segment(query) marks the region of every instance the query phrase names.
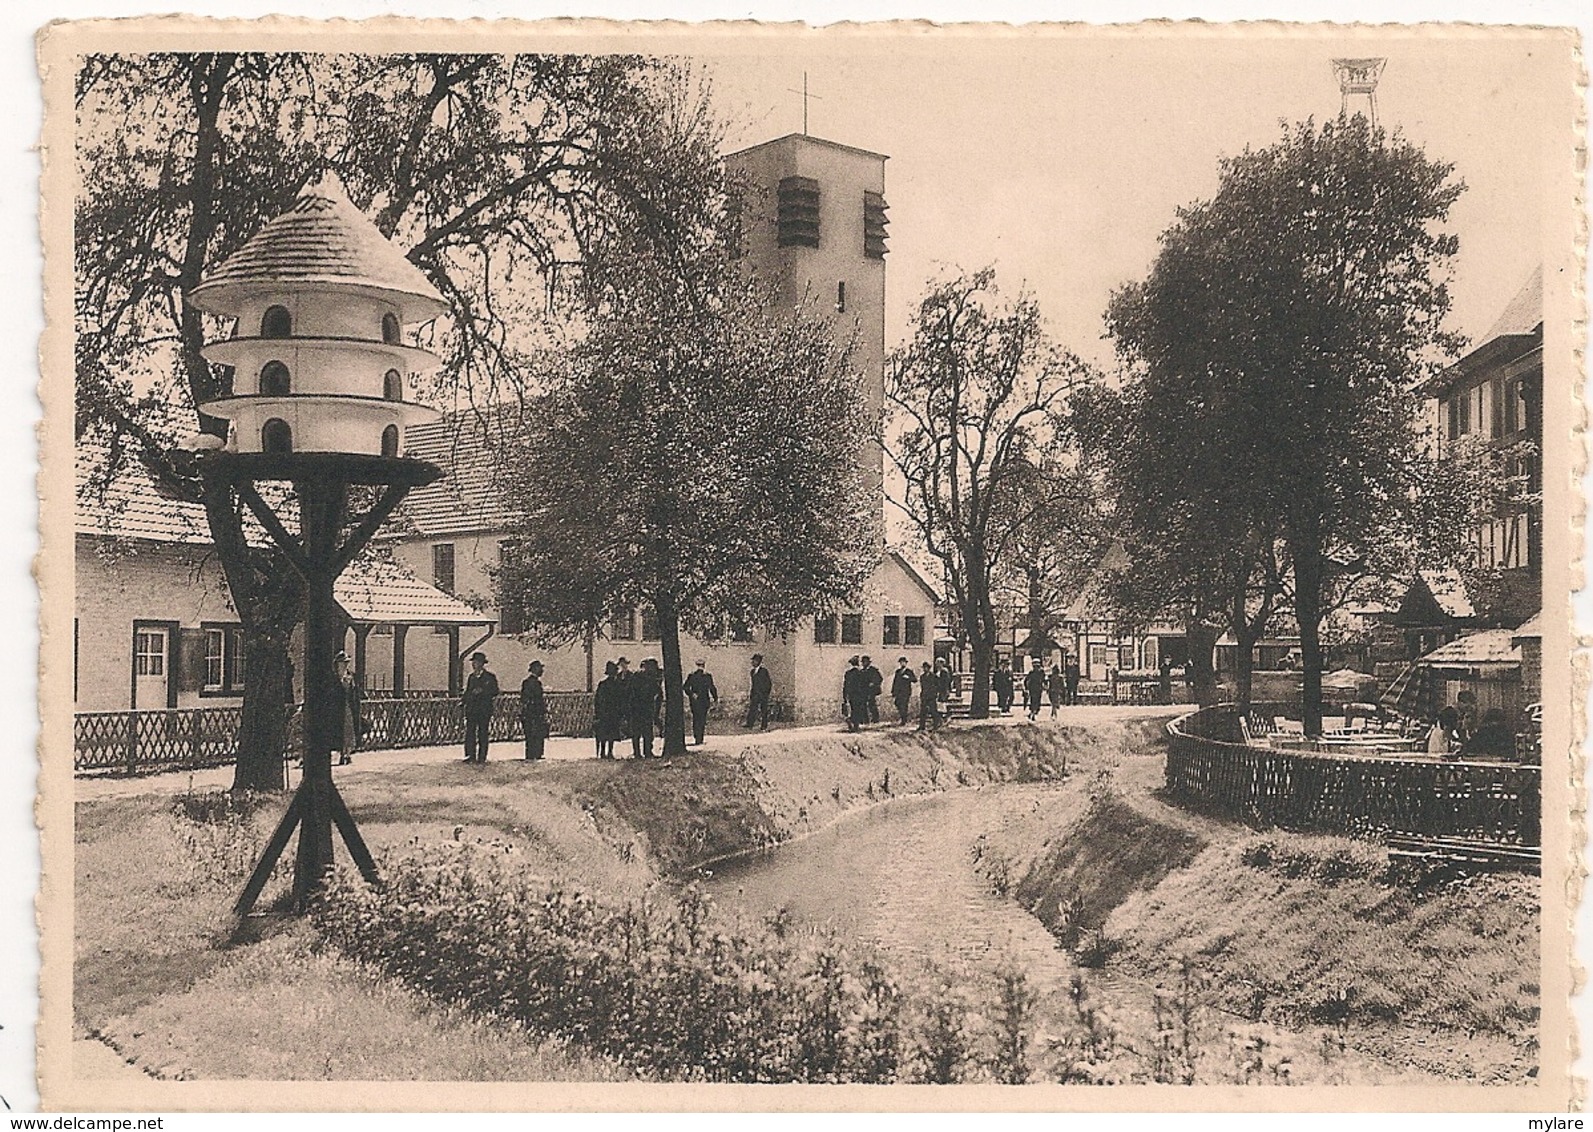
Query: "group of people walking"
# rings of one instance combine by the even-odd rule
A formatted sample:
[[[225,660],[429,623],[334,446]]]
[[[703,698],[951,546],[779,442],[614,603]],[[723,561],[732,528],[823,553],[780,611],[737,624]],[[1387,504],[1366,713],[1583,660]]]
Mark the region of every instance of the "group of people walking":
[[[1049,704],[1051,718],[1056,718],[1060,707],[1077,704],[1079,700],[1080,671],[1076,662],[1069,656],[1064,663],[1054,663],[1048,673],[1041,663],[1035,661],[1024,676],[1022,684],[1024,709],[1031,721],[1037,719],[1044,705]],[[1014,700],[1016,678],[1007,659],[1002,657],[992,677],[992,688],[996,696],[998,710],[1003,714],[1010,714]]]
[[[909,722],[915,685],[919,696],[919,730],[931,730],[943,726],[946,716],[945,706],[952,693],[953,677],[943,658],[921,664],[921,671],[915,673],[907,657],[901,657],[891,681],[890,694],[898,715],[898,723],[905,726]],[[880,722],[878,700],[884,689],[884,677],[868,655],[851,657],[842,682],[841,710],[849,732],[857,732],[862,726]]]

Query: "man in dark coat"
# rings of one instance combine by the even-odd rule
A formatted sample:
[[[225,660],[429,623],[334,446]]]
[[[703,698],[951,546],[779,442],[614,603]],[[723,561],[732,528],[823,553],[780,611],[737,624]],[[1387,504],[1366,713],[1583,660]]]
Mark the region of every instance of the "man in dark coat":
[[[1046,677],[1042,662],[1037,658],[1031,658],[1029,670],[1024,678],[1025,701],[1028,717],[1033,722],[1038,716],[1046,687]]]
[[[862,656],[861,663],[866,695],[866,723],[879,723],[878,699],[883,689],[883,677],[881,672],[872,662],[871,656]]]
[[[545,756],[545,740],[549,732],[549,722],[546,700],[541,678],[544,667],[540,661],[533,660],[528,667],[528,674],[521,686],[520,712],[525,745],[525,760],[540,760]]]
[[[601,759],[614,759],[614,745],[623,730],[623,721],[629,706],[625,704],[618,678],[619,669],[616,661],[607,661],[605,667],[605,676],[597,685],[594,691],[593,708],[593,726],[596,756]]]
[[[847,722],[847,731],[856,733],[867,717],[867,679],[858,657],[854,656],[849,659],[849,665],[843,677],[842,698],[842,710]]]
[[[934,730],[939,726],[938,677],[929,661],[923,661],[919,681],[920,706],[918,731]]]
[[[695,745],[704,745],[707,719],[711,705],[717,702],[719,697],[712,675],[707,672],[704,660],[698,659],[695,670],[683,681],[683,689],[690,707]]]
[[[1066,702],[1070,705],[1078,705],[1078,691],[1080,680],[1080,670],[1077,658],[1069,654],[1065,658],[1064,666],[1066,689]]]
[[[1003,656],[992,676],[992,686],[996,695],[998,711],[1004,715],[1010,714],[1014,696],[1014,680],[1009,660]]]
[[[482,652],[474,652],[470,659],[472,670],[468,677],[462,698],[462,704],[465,720],[465,761],[483,763],[487,762],[488,740],[488,729],[499,687],[496,676],[486,669],[487,658]]]
[[[893,675],[891,690],[891,695],[897,710],[900,724],[904,726],[908,723],[912,693],[917,679],[910,666],[907,657],[900,657],[898,669]]]
[[[652,757],[654,744],[654,726],[661,703],[662,691],[660,674],[654,661],[650,658],[643,661],[641,670],[633,675],[628,683],[629,725],[633,756],[639,759]]]
[[[749,702],[745,725],[748,729],[758,720],[762,730],[768,730],[770,705],[772,693],[772,678],[768,670],[763,667],[763,658],[761,654],[754,654],[751,658],[751,669],[749,675]]]

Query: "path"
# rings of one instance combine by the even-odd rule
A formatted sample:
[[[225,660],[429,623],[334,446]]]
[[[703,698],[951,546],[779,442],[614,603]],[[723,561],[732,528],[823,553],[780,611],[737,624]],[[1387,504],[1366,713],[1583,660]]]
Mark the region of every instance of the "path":
[[[234,774],[231,764],[194,771],[173,771],[137,777],[96,776],[75,778],[75,800],[79,800],[229,789]],[[953,730],[977,726],[1086,726],[1114,720],[1167,717],[1186,709],[1181,706],[1083,705],[1065,708],[1054,722],[1045,716],[1031,724],[1021,712],[976,722],[960,721],[949,725]],[[737,729],[708,734],[704,746],[688,750],[733,755],[749,748],[776,746],[844,733],[844,725],[828,723],[814,725],[778,727],[766,732]],[[441,763],[462,758],[462,744],[368,751],[356,754],[351,765],[335,767],[337,777],[370,773],[419,764]],[[576,761],[594,758],[591,738],[554,737],[547,740],[545,750],[549,761]],[[493,761],[508,761],[523,756],[523,745],[516,740],[493,743],[488,756]],[[900,726],[887,724],[866,728],[862,734],[901,732]],[[615,749],[622,753],[629,750],[624,742]]]

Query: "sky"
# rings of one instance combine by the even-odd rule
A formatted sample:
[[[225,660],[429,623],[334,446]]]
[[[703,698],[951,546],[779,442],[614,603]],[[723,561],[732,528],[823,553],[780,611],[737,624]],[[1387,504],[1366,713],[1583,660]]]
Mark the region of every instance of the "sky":
[[[1026,42],[907,39],[863,35],[778,54],[707,56],[717,107],[729,118],[731,148],[802,130],[802,73],[808,73],[810,134],[887,154],[886,193],[891,209],[886,342],[900,342],[929,280],[949,270],[994,264],[1004,289],[1030,288],[1061,342],[1093,362],[1111,364],[1111,344],[1103,339],[1102,315],[1113,289],[1144,277],[1177,207],[1210,196],[1218,184],[1220,159],[1279,139],[1281,122],[1337,115],[1342,99],[1329,61],[1338,55],[1388,58],[1377,92],[1379,119],[1454,168],[1468,188],[1452,212],[1449,229],[1459,235],[1451,327],[1473,338],[1483,335],[1542,258],[1541,203],[1552,81],[1539,64],[1540,43],[1459,36],[1437,44],[1405,33],[1330,40],[1299,34],[1243,43],[1210,31],[1198,37],[1029,37]]]

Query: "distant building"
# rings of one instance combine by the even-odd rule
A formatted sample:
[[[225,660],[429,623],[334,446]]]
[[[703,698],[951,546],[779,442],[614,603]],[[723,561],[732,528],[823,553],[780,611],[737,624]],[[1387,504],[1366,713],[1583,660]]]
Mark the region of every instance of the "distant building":
[[[886,210],[883,175],[886,156],[796,133],[727,155],[727,165],[744,175],[750,189],[739,215],[738,251],[750,269],[775,287],[779,302],[817,304],[839,334],[852,340],[867,411],[876,420],[882,411],[884,390]],[[704,658],[727,702],[744,701],[750,656],[761,653],[774,681],[776,703],[791,718],[832,718],[838,709],[841,682],[849,655],[867,653],[886,671],[903,655],[915,666],[932,658],[938,594],[910,563],[879,545],[882,561],[854,606],[808,620],[784,637],[747,625],[718,640],[684,639],[685,665]],[[407,453],[442,464],[448,473],[439,483],[414,491],[403,507],[411,528],[392,539],[393,556],[436,586],[491,612],[497,608],[496,575],[516,520],[505,506],[491,452],[496,430],[513,428],[512,410],[501,407],[483,412],[455,414],[440,424],[411,427],[406,436]],[[482,646],[500,674],[521,672],[532,657],[543,659],[549,689],[588,689],[601,677],[604,662],[624,654],[633,662],[659,654],[657,627],[648,609],[624,611],[583,642],[557,649],[542,649],[509,614],[495,614],[495,639]],[[884,507],[882,448],[871,438],[861,440],[858,455],[868,485]]]
[[[1508,626],[1520,625],[1541,608],[1542,551],[1543,335],[1542,268],[1536,269],[1478,345],[1424,388],[1434,407],[1440,455],[1471,439],[1495,449],[1522,448],[1511,460],[1511,471],[1522,479],[1531,501],[1507,506],[1478,524],[1473,539],[1476,567],[1484,572],[1497,572],[1499,587],[1480,614],[1484,619]]]
[[[74,706],[79,711],[154,710],[238,702],[248,683],[241,622],[232,604],[202,506],[164,495],[141,469],[129,469],[103,494],[85,487],[87,462],[80,461],[76,531],[73,678]],[[366,553],[339,578],[334,592],[350,623],[345,645],[366,688],[443,691],[447,683],[416,681],[406,666],[404,638],[416,628],[415,667],[425,671],[446,665],[444,636],[483,623],[482,614],[378,555]],[[297,672],[302,675],[302,640],[290,650]],[[264,545],[264,532],[256,529],[252,540]]]

